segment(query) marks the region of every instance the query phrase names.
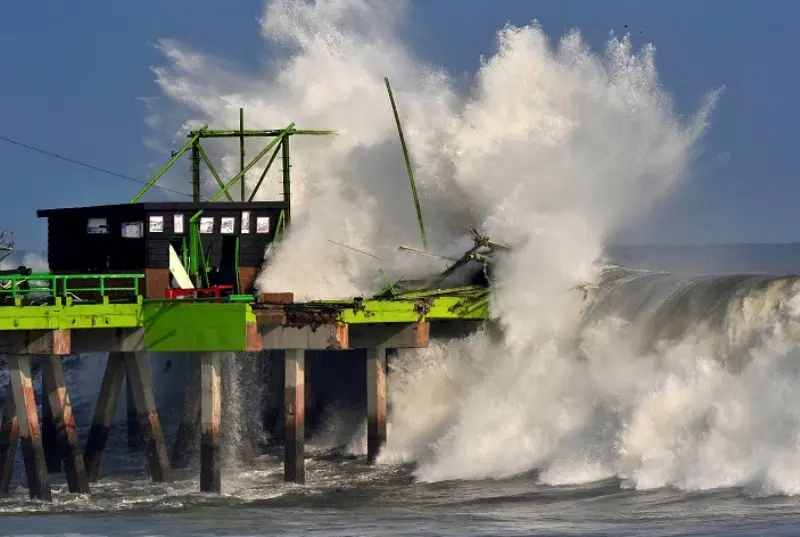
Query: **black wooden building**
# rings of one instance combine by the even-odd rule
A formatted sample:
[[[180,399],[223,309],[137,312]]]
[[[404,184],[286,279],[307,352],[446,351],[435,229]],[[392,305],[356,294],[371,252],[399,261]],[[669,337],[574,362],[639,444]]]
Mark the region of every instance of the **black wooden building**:
[[[216,283],[235,283],[234,270],[238,244],[239,288],[241,292],[250,292],[255,278],[262,264],[266,247],[274,240],[281,213],[287,206],[282,202],[170,202],[126,204],[40,210],[36,216],[48,218],[48,260],[50,271],[55,274],[142,273],[146,275],[146,297],[161,298],[170,284],[168,245],[172,245],[179,257],[189,243],[189,219],[200,210],[204,211],[198,219],[201,244]]]

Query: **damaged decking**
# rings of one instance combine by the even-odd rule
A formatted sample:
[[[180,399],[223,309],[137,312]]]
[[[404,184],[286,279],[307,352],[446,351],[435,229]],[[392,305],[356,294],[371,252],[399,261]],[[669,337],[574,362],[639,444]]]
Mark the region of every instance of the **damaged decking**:
[[[262,296],[259,301],[141,300],[120,304],[93,304],[57,303],[43,306],[23,305],[0,307],[0,353],[9,356],[10,379],[0,433],[0,495],[8,492],[16,445],[21,442],[30,496],[48,501],[51,497],[45,448],[49,437],[43,437],[31,382],[31,360],[34,355],[42,356],[48,412],[42,414],[47,429],[53,429],[71,493],[89,493],[91,483],[99,480],[114,409],[127,377],[152,480],[159,482],[172,481],[172,467],[184,467],[191,444],[199,441],[201,461],[200,488],[203,492],[221,492],[221,421],[222,417],[221,362],[218,352],[256,353],[273,350],[284,350],[284,400],[286,433],[284,466],[286,481],[304,483],[305,406],[305,351],[366,349],[368,460],[373,461],[386,438],[387,400],[386,354],[388,349],[427,347],[431,338],[460,337],[476,330],[489,317],[486,298],[471,292],[461,295],[455,290],[446,296],[429,293],[392,298],[294,303],[290,293]],[[188,372],[184,413],[170,458],[157,412],[150,373],[145,361],[147,352],[199,353],[197,367]],[[82,452],[61,364],[62,356],[98,352],[109,354],[88,438]]]

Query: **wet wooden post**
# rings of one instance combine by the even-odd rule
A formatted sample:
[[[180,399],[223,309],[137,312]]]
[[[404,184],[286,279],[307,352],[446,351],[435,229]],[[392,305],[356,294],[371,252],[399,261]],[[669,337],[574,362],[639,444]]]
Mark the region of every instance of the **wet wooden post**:
[[[190,367],[187,372],[183,411],[182,418],[178,428],[171,458],[173,469],[188,467],[193,444],[196,440],[197,427],[200,420],[201,388],[200,374],[201,367]]]
[[[367,349],[367,390],[368,424],[367,447],[367,458],[370,463],[374,463],[380,450],[387,438],[387,378],[386,374],[387,354],[387,349],[383,347]]]
[[[60,356],[56,354],[42,358],[43,404],[46,400],[52,410],[52,419],[56,434],[56,440],[65,461],[65,471],[69,491],[74,493],[89,494],[89,482],[85,468],[76,426]]]
[[[6,392],[5,407],[2,422],[0,426],[0,495],[5,495],[9,494],[13,465],[16,454],[17,443],[19,439],[19,426],[14,405],[13,395],[9,386]]]
[[[50,474],[56,473],[60,473],[62,469],[61,460],[55,423],[49,397],[47,397],[48,390],[45,384],[45,377],[42,371],[41,382],[41,392],[42,396],[41,400],[42,410],[42,436],[45,453],[47,469]],[[46,358],[42,356],[41,361],[43,367]]]
[[[305,483],[304,449],[305,437],[304,379],[305,373],[305,351],[300,349],[286,349],[285,364],[284,399],[285,409],[285,433],[286,437],[285,446],[284,475],[285,481],[301,484]]]
[[[13,396],[19,428],[19,432],[30,497],[45,501],[52,501],[52,497],[47,469],[31,375],[31,357],[27,355],[8,355],[7,360],[10,378],[11,394]]]
[[[108,356],[106,367],[100,389],[93,419],[84,452],[84,463],[90,482],[99,480],[103,459],[103,452],[107,443],[117,403],[122,387],[125,374],[125,358],[123,353],[111,352]]]
[[[221,415],[222,411],[221,396],[222,390],[221,375],[222,363],[220,353],[204,353],[201,360],[201,475],[200,480],[201,492],[221,493]]]
[[[152,480],[156,482],[172,482],[172,478],[167,451],[159,418],[156,408],[149,363],[144,352],[130,352],[124,354],[127,374],[130,378],[133,396],[143,440],[144,449],[147,458]]]

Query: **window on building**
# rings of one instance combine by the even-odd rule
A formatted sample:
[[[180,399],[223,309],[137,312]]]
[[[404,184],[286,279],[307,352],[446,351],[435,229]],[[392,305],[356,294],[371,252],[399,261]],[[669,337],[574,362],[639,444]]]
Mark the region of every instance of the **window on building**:
[[[106,218],[89,218],[87,222],[87,234],[108,234],[108,226]]]
[[[214,217],[201,217],[200,222],[200,233],[205,234],[209,234],[213,233],[214,223]]]
[[[220,234],[234,234],[235,228],[235,217],[222,217],[221,219]]]
[[[164,216],[149,216],[149,233],[164,233]]]
[[[143,222],[126,222],[122,224],[122,228],[121,233],[123,238],[141,238],[143,235]]]

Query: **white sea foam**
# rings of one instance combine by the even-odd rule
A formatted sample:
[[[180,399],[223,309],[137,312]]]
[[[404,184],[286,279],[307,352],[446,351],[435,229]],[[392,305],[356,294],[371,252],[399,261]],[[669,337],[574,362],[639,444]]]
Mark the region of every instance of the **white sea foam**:
[[[441,68],[416,59],[400,38],[403,4],[345,0],[303,2],[271,1],[261,20],[262,35],[270,48],[271,69],[257,75],[227,72],[220,63],[167,40],[161,46],[169,62],[156,70],[158,84],[170,101],[190,108],[193,123],[235,127],[238,107],[243,106],[252,125],[279,128],[294,120],[300,128],[335,128],[338,136],[293,140],[294,213],[291,232],[270,258],[257,282],[262,290],[293,290],[299,299],[363,295],[382,286],[378,266],[397,277],[441,268],[432,261],[395,252],[399,243],[418,245],[418,233],[400,149],[382,78],[391,78],[413,157],[432,249],[447,254],[463,250],[467,225],[478,225],[494,239],[511,243],[516,250],[497,267],[492,309],[502,322],[505,339],[494,343],[482,334],[400,354],[391,371],[391,433],[382,461],[415,461],[419,480],[503,477],[537,468],[544,483],[574,483],[615,475],[637,488],[672,486],[690,489],[742,485],[759,492],[798,492],[800,485],[797,462],[800,407],[794,395],[799,383],[785,335],[792,330],[794,290],[785,288],[766,310],[762,300],[733,302],[725,322],[714,329],[692,325],[670,341],[641,346],[643,329],[611,314],[580,324],[581,299],[564,289],[598,276],[595,264],[610,237],[622,228],[634,225],[685,180],[717,94],[695,115],[679,115],[657,77],[652,46],[634,51],[628,39],[611,37],[601,53],[591,51],[576,30],[551,43],[537,24],[499,29],[496,48],[481,64],[468,94],[460,94]],[[742,370],[732,371],[720,357],[719,337],[738,343],[742,332],[764,336],[738,348],[747,355]],[[382,256],[381,261],[335,246],[329,239]],[[221,150],[229,176],[236,172],[235,151]],[[277,197],[278,175],[272,175],[265,197]],[[780,310],[783,321],[768,313]]]

